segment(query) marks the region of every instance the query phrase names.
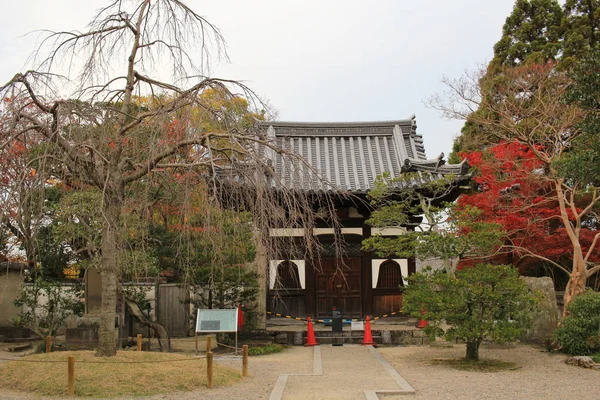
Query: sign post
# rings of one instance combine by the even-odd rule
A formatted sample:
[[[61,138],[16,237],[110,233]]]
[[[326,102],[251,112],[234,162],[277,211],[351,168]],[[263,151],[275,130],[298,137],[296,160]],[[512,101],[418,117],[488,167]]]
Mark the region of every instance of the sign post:
[[[332,345],[335,346],[343,346],[343,329],[342,312],[334,307],[332,311],[332,332],[340,334],[340,336],[336,335],[338,339],[340,339],[339,343],[335,342],[337,341],[332,341]]]
[[[196,328],[196,339],[198,333],[216,333],[235,332],[235,353],[237,356],[238,340],[238,308],[233,309],[198,309],[197,313]]]

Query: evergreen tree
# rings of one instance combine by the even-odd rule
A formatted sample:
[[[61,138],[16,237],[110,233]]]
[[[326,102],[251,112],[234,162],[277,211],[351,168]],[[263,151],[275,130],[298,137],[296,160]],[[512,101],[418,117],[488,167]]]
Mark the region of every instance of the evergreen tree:
[[[600,71],[598,67],[600,63],[600,45],[597,45],[594,49],[590,50],[570,72],[573,82],[566,96],[567,103],[579,105],[585,112],[585,116],[580,126],[581,134],[573,143],[572,147],[555,165],[561,174],[571,180],[576,180],[596,186],[600,185],[600,144],[597,136],[600,131]]]
[[[554,60],[560,55],[561,47],[561,23],[563,12],[557,0],[517,0],[511,14],[504,24],[502,37],[494,47],[494,57],[490,65],[492,70],[505,66],[516,66],[529,60],[536,62]]]
[[[577,61],[580,57],[600,42],[600,0],[567,0],[564,7],[564,15],[562,23],[562,28],[564,32],[563,57],[563,63],[567,65]]]

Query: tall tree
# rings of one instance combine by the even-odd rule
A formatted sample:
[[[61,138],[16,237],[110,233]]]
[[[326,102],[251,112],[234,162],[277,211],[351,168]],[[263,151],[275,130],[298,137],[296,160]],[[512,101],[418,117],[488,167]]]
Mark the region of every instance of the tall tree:
[[[591,183],[597,187],[600,177],[600,143],[598,136],[600,129],[600,71],[598,67],[600,63],[600,44],[590,50],[569,73],[573,81],[566,95],[566,101],[582,108],[585,112],[585,116],[579,127],[581,135],[573,141],[572,148],[556,163],[556,167],[562,175],[568,179],[573,179]]]
[[[583,54],[592,49],[600,43],[600,0],[566,0],[564,7],[564,15],[562,23],[562,28],[564,33],[563,56],[563,61],[569,64],[573,64],[577,62]]]
[[[209,89],[221,90],[230,100],[241,94],[256,101],[254,94],[240,82],[209,77],[209,66],[213,53],[224,54],[224,40],[217,28],[179,0],[135,1],[114,0],[100,10],[85,31],[50,32],[35,53],[38,63],[26,72],[17,74],[0,88],[0,97],[15,100],[2,105],[2,115],[13,123],[0,133],[2,147],[34,132],[45,145],[44,157],[53,161],[53,172],[60,178],[97,188],[101,194],[102,230],[100,247],[102,294],[98,355],[111,356],[115,354],[114,328],[117,284],[120,273],[117,260],[120,239],[119,234],[127,191],[133,189],[153,171],[169,169],[174,171],[192,169],[209,181],[215,196],[229,196],[235,188],[239,196],[234,201],[251,209],[259,228],[265,231],[268,226],[287,226],[286,212],[273,212],[274,208],[281,206],[296,215],[305,215],[310,208],[303,206],[297,196],[287,195],[284,187],[276,196],[271,189],[281,185],[269,177],[270,168],[264,158],[265,150],[284,152],[252,126],[242,123],[201,97]],[[207,130],[195,123],[199,111],[215,119],[219,129]],[[134,95],[147,96],[152,99],[147,108],[137,106]],[[228,176],[232,183],[224,186],[220,182]]]
[[[571,264],[566,271],[569,276],[564,298],[567,305],[576,296],[584,292],[588,278],[600,270],[600,265],[593,261],[599,250],[597,244],[600,234],[596,231],[588,248],[582,243],[586,219],[593,213],[600,200],[599,187],[587,182],[575,179],[566,179],[557,169],[555,165],[569,150],[576,139],[582,136],[581,123],[586,114],[577,104],[567,104],[564,100],[572,82],[566,73],[558,71],[553,63],[539,65],[533,64],[507,69],[500,74],[483,78],[485,71],[479,71],[479,78],[465,77],[452,82],[447,103],[438,103],[439,108],[449,117],[466,118],[474,107],[487,112],[477,114],[477,123],[488,128],[486,132],[501,140],[526,146],[543,167],[533,171],[547,180],[555,195],[559,213],[548,217],[560,222],[571,245]]]
[[[561,49],[561,23],[563,12],[557,0],[517,0],[511,13],[507,18],[503,27],[502,38],[494,45],[494,57],[489,67],[493,70],[503,66],[517,66],[527,61],[538,62],[554,60],[559,56]]]

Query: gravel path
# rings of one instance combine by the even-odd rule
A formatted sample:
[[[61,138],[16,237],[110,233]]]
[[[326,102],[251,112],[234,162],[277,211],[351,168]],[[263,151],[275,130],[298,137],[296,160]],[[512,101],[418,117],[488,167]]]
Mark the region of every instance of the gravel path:
[[[397,385],[378,361],[369,354],[369,348],[362,346],[345,346],[341,347],[321,346],[323,374],[322,376],[289,376],[282,400],[326,399],[364,400],[364,395],[363,391],[367,389],[398,389]]]

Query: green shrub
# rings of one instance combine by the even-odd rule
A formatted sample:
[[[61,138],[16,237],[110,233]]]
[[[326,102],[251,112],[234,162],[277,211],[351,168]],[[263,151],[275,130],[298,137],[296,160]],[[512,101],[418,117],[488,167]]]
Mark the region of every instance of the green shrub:
[[[571,355],[588,355],[600,350],[600,293],[591,290],[578,296],[568,305],[567,310],[570,314],[562,322],[560,327],[555,330],[554,335],[556,343],[561,350]]]
[[[268,355],[267,354],[277,353],[281,352],[285,350],[284,346],[277,344],[267,344],[267,345],[256,347],[249,347],[248,351],[249,356]]]
[[[479,265],[458,271],[455,277],[447,274],[441,270],[433,271],[428,269],[410,276],[404,297],[404,312],[414,317],[423,318],[429,322],[424,331],[430,338],[443,337],[448,340],[461,339],[467,343],[466,359],[474,361],[479,360],[479,346],[484,339],[500,343],[510,342],[519,338],[531,324],[533,310],[537,309],[537,297],[529,292],[525,282],[519,278],[518,270],[510,266],[500,265]]]

